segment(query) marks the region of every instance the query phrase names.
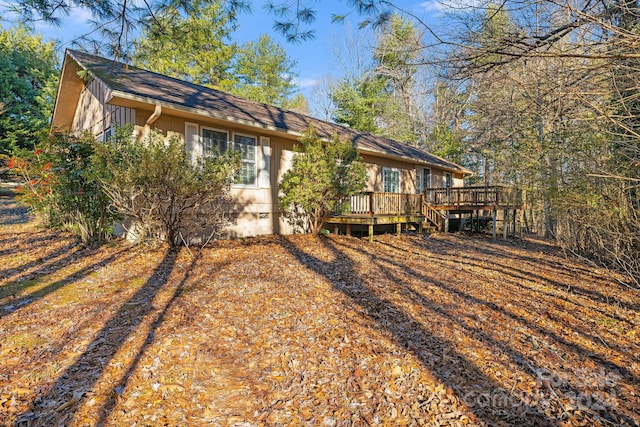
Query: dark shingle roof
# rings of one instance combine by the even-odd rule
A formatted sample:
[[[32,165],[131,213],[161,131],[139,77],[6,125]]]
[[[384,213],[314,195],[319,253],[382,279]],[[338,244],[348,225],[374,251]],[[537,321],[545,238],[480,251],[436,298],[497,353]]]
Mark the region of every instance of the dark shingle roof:
[[[462,173],[470,173],[467,169],[425,151],[391,139],[367,133],[359,132],[343,126],[316,119],[308,116],[246,99],[217,90],[201,86],[89,54],[73,50],[66,51],[80,66],[100,79],[111,89],[141,97],[188,108],[206,111],[215,117],[267,128],[271,127],[286,132],[301,133],[312,124],[322,137],[329,137],[335,133],[352,139],[360,150],[367,152],[376,152],[427,164]]]

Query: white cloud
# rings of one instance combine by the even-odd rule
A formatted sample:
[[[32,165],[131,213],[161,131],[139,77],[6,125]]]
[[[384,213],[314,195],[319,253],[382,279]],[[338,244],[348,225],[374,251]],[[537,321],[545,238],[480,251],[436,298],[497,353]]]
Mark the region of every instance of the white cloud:
[[[419,4],[419,8],[426,12],[434,12],[439,13],[452,12],[464,10],[474,7],[481,7],[487,4],[487,0],[428,0]]]
[[[84,7],[74,7],[71,11],[69,17],[72,23],[79,24],[83,24],[94,17],[91,14],[90,10]]]
[[[302,78],[300,79],[295,79],[295,83],[301,88],[308,88],[316,86],[318,83],[318,79],[314,78]]]

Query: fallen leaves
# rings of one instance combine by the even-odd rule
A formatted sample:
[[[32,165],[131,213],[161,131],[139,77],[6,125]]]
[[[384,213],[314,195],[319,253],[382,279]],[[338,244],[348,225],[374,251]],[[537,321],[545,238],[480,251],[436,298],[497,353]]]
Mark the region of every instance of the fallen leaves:
[[[624,288],[589,267],[560,256],[554,248],[532,240],[524,247],[450,235],[436,235],[429,238],[380,236],[374,244],[346,237],[278,236],[218,242],[203,251],[194,263],[186,251],[171,255],[161,249],[132,249],[120,243],[91,251],[72,246],[67,236],[46,232],[12,235],[9,225],[0,228],[0,317],[0,425],[217,425],[221,426],[296,425],[344,426],[591,425],[639,425],[637,387],[640,374],[637,341],[640,306],[636,292]]]

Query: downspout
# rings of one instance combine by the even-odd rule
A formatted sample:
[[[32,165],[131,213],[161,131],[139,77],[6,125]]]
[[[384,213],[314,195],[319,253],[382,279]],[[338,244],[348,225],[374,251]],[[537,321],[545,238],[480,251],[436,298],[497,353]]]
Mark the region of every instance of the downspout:
[[[149,137],[151,130],[151,126],[160,116],[162,111],[162,107],[158,104],[155,104],[155,109],[153,113],[147,120],[144,126],[144,138],[145,138]]]

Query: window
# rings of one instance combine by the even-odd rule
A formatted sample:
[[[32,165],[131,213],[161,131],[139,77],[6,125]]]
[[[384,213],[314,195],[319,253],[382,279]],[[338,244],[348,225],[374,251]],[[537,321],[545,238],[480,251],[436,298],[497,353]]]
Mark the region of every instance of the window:
[[[447,188],[451,188],[452,186],[452,177],[451,173],[445,173],[445,187]]]
[[[205,157],[212,156],[216,156],[227,151],[228,147],[228,132],[220,131],[212,129],[202,128],[202,155]]]
[[[419,193],[423,192],[426,189],[431,187],[431,170],[428,168],[416,167],[416,185],[415,183],[416,192]]]
[[[247,186],[256,186],[257,171],[256,152],[256,138],[250,136],[235,134],[233,142],[234,144],[234,150],[240,154],[241,166],[235,178],[235,184]]]
[[[428,168],[424,168],[423,171],[423,179],[422,188],[423,190],[431,187],[431,170]]]
[[[102,132],[96,135],[96,140],[103,142],[108,142],[109,140],[113,135],[113,130],[110,126]]]
[[[400,170],[393,168],[383,168],[383,192],[400,193]]]

